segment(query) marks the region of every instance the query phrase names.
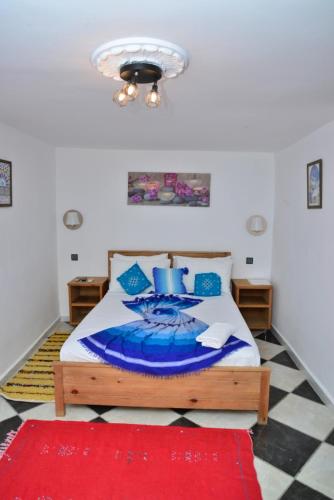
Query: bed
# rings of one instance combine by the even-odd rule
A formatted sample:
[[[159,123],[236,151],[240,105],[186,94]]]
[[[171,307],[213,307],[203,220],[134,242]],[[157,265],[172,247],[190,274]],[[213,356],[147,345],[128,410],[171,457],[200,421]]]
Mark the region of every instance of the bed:
[[[251,345],[230,354],[208,369],[183,376],[162,378],[121,370],[111,365],[100,362],[79,343],[79,339],[104,328],[122,323],[125,309],[121,307],[122,301],[130,296],[108,292],[102,300],[78,326],[62,347],[60,361],[54,363],[55,381],[55,403],[57,416],[64,416],[66,404],[96,404],[116,406],[201,409],[256,410],[258,423],[263,424],[267,423],[268,409],[270,369],[260,366],[260,358],[254,339],[230,294],[225,294],[219,297],[211,297],[198,307],[201,316],[211,321],[227,321],[237,326],[237,337],[246,341]],[[211,258],[229,256],[230,252],[179,252],[168,252],[168,257],[172,259],[174,255],[188,257]],[[136,255],[149,256],[160,252],[142,251],[108,251],[108,265],[109,279],[112,273],[111,258],[116,253],[128,256]]]

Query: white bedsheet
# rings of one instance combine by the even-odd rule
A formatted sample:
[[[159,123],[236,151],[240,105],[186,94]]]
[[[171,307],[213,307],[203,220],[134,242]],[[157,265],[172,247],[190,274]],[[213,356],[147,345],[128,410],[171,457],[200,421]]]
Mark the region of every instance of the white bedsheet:
[[[61,361],[101,362],[101,360],[85,349],[77,340],[110,327],[116,326],[140,319],[138,314],[132,311],[122,304],[122,300],[131,300],[133,297],[120,293],[108,292],[104,297],[73,331],[69,338],[67,339],[61,349],[60,356]],[[217,363],[216,366],[260,366],[260,357],[259,352],[253,337],[249,329],[230,294],[224,294],[223,296],[215,297],[201,297],[204,301],[189,310],[189,314],[205,322],[210,325],[216,322],[225,322],[230,323],[235,326],[236,330],[234,334],[237,337],[249,343],[250,345],[228,355]]]

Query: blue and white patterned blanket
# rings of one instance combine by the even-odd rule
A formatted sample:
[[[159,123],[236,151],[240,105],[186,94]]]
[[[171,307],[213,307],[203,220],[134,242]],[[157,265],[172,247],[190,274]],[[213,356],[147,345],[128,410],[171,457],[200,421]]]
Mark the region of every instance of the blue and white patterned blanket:
[[[132,301],[122,301],[126,307],[137,313],[143,318],[118,326],[109,328],[80,339],[79,342],[87,349],[96,355],[103,361],[123,369],[152,375],[167,376],[193,372],[210,367],[228,354],[250,344],[231,335],[221,350],[203,347],[195,338],[207,329],[209,325],[181,311],[200,304],[202,299],[173,295],[153,295],[142,297],[137,297]]]

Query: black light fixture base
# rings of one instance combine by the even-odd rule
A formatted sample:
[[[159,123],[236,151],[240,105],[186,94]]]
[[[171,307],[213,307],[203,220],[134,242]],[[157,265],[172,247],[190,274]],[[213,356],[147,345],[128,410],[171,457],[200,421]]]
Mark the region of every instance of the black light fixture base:
[[[148,63],[140,62],[134,62],[125,64],[120,67],[120,77],[124,80],[128,82],[133,81],[140,84],[154,83],[161,79],[162,75],[162,71],[160,67],[156,65]]]

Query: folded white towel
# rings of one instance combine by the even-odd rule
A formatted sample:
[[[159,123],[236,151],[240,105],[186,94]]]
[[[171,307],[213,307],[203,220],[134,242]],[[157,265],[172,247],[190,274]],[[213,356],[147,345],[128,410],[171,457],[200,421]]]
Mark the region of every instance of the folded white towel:
[[[220,349],[225,345],[220,342],[214,341],[215,340],[211,340],[207,342],[201,342],[201,344],[203,347],[207,347],[216,349]]]
[[[225,344],[228,339],[236,330],[234,326],[228,323],[217,322],[213,324],[206,330],[198,336],[196,338],[197,341],[202,343],[202,346],[207,347],[216,348],[214,349],[219,349]]]

